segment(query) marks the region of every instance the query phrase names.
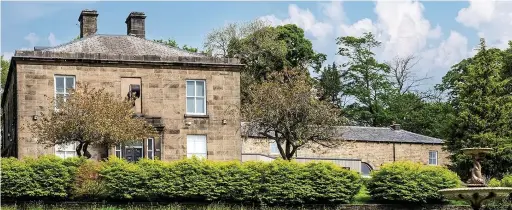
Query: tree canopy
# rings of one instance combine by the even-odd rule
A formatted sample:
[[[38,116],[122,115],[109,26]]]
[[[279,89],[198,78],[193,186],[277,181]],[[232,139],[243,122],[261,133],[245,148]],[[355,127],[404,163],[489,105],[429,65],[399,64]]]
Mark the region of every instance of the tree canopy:
[[[456,113],[455,118],[449,126],[449,131],[445,146],[452,154],[453,169],[463,175],[467,175],[468,164],[470,164],[469,158],[461,154],[460,149],[470,147],[490,147],[495,149],[487,158],[484,169],[485,174],[494,175],[499,177],[512,172],[512,95],[509,88],[512,83],[512,77],[508,76],[507,61],[507,51],[496,49],[488,49],[483,39],[481,39],[479,51],[474,57],[462,61],[453,67],[452,71],[447,74],[443,80],[445,88],[450,88],[450,103]]]
[[[47,113],[41,113],[40,119],[29,125],[39,143],[51,146],[73,143],[74,142],[79,143],[75,150],[79,156],[92,157],[87,148],[92,145],[98,145],[110,147],[117,144],[129,142],[149,137],[155,133],[154,128],[143,119],[134,117],[133,103],[129,100],[117,100],[112,93],[107,92],[103,89],[97,89],[88,87],[88,85],[78,86],[76,90],[70,89],[71,93],[67,99],[60,98],[52,100],[52,104],[58,104],[58,110],[53,106],[50,107]]]
[[[316,144],[328,147],[339,144],[339,139],[334,138],[335,130],[334,126],[343,124],[337,114],[338,110],[334,108],[332,104],[317,99],[312,91],[312,85],[307,81],[307,76],[300,72],[289,70],[285,70],[281,72],[274,72],[269,75],[270,79],[259,83],[255,83],[251,86],[249,91],[251,99],[249,104],[243,108],[243,116],[245,121],[249,122],[247,132],[256,133],[265,137],[275,140],[278,149],[283,159],[288,160],[292,159],[297,150],[301,147]]]
[[[8,60],[4,60],[4,56],[2,55],[0,59],[1,61],[1,88],[5,88],[5,84],[6,82],[9,69],[9,62]]]
[[[153,41],[167,45],[167,46],[176,48],[188,51],[189,52],[197,53],[198,52],[198,48],[191,47],[187,45],[182,45],[184,46],[180,48],[177,42],[173,39],[163,40],[164,39],[160,39],[156,40],[153,40]]]

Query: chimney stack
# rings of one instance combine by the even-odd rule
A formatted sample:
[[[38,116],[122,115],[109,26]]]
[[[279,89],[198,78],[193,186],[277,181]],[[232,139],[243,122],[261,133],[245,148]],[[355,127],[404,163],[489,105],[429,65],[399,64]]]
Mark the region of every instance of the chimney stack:
[[[80,23],[80,38],[86,37],[87,36],[94,35],[97,31],[97,18],[98,14],[96,10],[87,10],[87,9],[82,11],[80,15],[78,20]]]
[[[141,38],[145,39],[145,21],[146,15],[142,12],[131,12],[128,17],[127,17],[125,22],[127,25],[127,35],[132,35]]]

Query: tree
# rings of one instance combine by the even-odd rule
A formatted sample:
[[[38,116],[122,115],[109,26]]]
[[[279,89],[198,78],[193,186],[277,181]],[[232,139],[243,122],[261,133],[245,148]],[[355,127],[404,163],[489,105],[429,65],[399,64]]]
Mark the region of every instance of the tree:
[[[243,108],[243,116],[245,121],[250,122],[247,128],[247,132],[259,134],[275,141],[282,158],[286,160],[291,160],[298,149],[306,145],[317,144],[324,146],[331,147],[337,145],[340,139],[334,139],[335,130],[333,126],[340,125],[341,121],[337,114],[338,110],[333,107],[330,103],[316,99],[311,91],[312,87],[308,80],[308,76],[298,71],[288,70],[280,72],[274,72],[269,75],[271,79],[258,83],[254,83],[250,88],[250,94],[252,99],[248,105]]]
[[[418,77],[414,74],[413,70],[416,65],[419,61],[414,55],[410,55],[403,57],[395,57],[392,61],[388,63],[390,69],[392,81],[394,88],[397,89],[400,94],[403,94],[412,90],[420,85],[422,81],[430,79],[431,77]]]
[[[63,99],[52,100],[52,104],[58,104],[58,111],[52,106],[47,113],[41,113],[41,119],[29,125],[38,141],[38,142],[47,145],[48,147],[63,144],[67,144],[77,142],[76,152],[79,156],[92,157],[87,148],[92,145],[97,145],[109,147],[122,143],[145,138],[155,134],[154,128],[143,119],[134,117],[133,101],[129,100],[116,100],[113,94],[107,92],[103,89],[90,88],[86,85],[82,87],[78,86],[76,90],[72,90],[70,95],[64,103]]]
[[[468,157],[462,155],[461,149],[468,147],[490,147],[494,149],[483,164],[487,166],[483,168],[485,174],[500,177],[512,171],[512,96],[507,88],[512,82],[512,78],[508,77],[504,77],[505,57],[503,51],[496,49],[487,49],[485,42],[482,38],[479,51],[473,58],[463,61],[455,66],[457,73],[455,83],[451,85],[451,103],[455,110],[456,115],[454,121],[450,124],[446,147],[452,154],[451,159],[453,164],[452,168],[464,177],[467,177],[470,161]]]
[[[208,34],[204,42],[204,47],[207,51],[211,52],[213,56],[227,57],[228,53],[229,46],[231,42],[241,39],[259,30],[268,26],[268,24],[263,21],[259,20],[255,20],[255,21],[243,23],[231,23],[223,27],[215,29]]]
[[[379,47],[381,43],[374,39],[373,33],[366,33],[360,37],[345,36],[347,37],[340,37],[336,40],[339,47],[338,55],[348,57],[348,62],[343,64],[342,67],[348,67],[343,74],[344,94],[351,96],[355,99],[355,102],[346,107],[347,114],[360,124],[364,125],[381,126],[388,122],[385,111],[386,101],[392,88],[392,84],[388,81],[387,76],[389,73],[389,66],[383,63],[379,63],[375,58],[375,54],[372,52],[373,48]]]
[[[343,88],[341,81],[342,79],[341,74],[336,63],[334,61],[333,64],[326,67],[320,73],[318,80],[318,85],[321,89],[319,99],[330,102],[334,104],[339,107],[343,106],[341,100],[341,95]]]
[[[5,84],[6,82],[10,64],[8,60],[4,60],[3,54],[0,58],[1,62],[1,89],[3,89],[5,88]]]
[[[160,39],[158,40],[152,40],[158,43],[161,43],[173,48],[176,48],[188,51],[189,52],[196,53],[198,52],[198,48],[195,48],[185,45],[184,44],[182,48],[181,49],[175,40],[171,39],[165,40]]]

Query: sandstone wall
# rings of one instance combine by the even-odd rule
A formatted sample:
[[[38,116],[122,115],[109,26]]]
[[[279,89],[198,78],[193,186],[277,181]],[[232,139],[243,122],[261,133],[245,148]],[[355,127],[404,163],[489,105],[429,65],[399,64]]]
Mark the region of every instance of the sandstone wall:
[[[438,151],[438,165],[445,165],[449,163],[448,154],[447,152],[442,150],[442,145],[424,144],[392,143],[366,142],[360,141],[345,141],[335,148],[326,148],[319,145],[307,145],[297,151],[297,157],[348,158],[356,158],[361,159],[361,161],[371,165],[373,169],[378,169],[383,163],[406,160],[428,164],[429,156],[429,151]],[[265,139],[244,138],[243,143],[243,153],[253,153],[271,155],[270,150],[269,141]],[[393,153],[393,144],[395,149]],[[392,157],[394,153],[396,157]]]
[[[200,68],[165,66],[167,67],[149,66],[118,66],[103,64],[84,64],[66,65],[62,63],[58,65],[51,65],[44,63],[23,62],[19,61],[17,66],[19,106],[18,114],[20,122],[19,127],[19,157],[34,156],[46,154],[54,154],[54,147],[46,148],[42,145],[36,143],[30,131],[24,126],[33,121],[32,117],[36,112],[47,111],[50,105],[49,101],[45,96],[54,97],[54,75],[75,75],[77,83],[87,83],[94,87],[107,89],[121,98],[127,94],[121,92],[120,84],[122,77],[140,77],[142,85],[142,111],[143,115],[162,117],[162,123],[166,126],[163,132],[162,151],[162,160],[171,160],[186,157],[186,134],[202,134],[207,135],[207,145],[208,159],[221,160],[241,159],[240,115],[238,109],[240,102],[240,73],[224,69],[204,67]],[[199,117],[185,117],[186,107],[186,79],[206,79],[207,111],[207,116]],[[100,159],[99,148],[92,152],[94,159]],[[192,122],[190,126],[186,126],[186,122]],[[225,118],[226,124],[221,123]]]

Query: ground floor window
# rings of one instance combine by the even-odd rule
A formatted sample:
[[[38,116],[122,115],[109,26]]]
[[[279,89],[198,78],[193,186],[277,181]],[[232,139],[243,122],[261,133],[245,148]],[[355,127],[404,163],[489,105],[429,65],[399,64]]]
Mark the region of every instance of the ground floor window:
[[[160,143],[157,138],[148,138],[144,140],[135,141],[128,143],[116,145],[114,150],[116,157],[124,158],[129,161],[137,161],[142,158],[155,159],[160,158]]]
[[[77,155],[76,150],[76,146],[77,146],[76,142],[72,142],[72,143],[56,145],[55,148],[55,155],[62,158],[76,157]]]
[[[369,177],[371,172],[373,169],[368,163],[362,162],[361,163],[361,173],[363,177]]]
[[[270,154],[272,155],[276,155],[280,154],[280,152],[277,145],[276,141],[270,141]]]
[[[207,150],[206,135],[187,135],[187,157],[190,157],[195,156],[203,158],[207,158]]]
[[[429,164],[432,165],[438,165],[438,152],[436,151],[429,151]]]

